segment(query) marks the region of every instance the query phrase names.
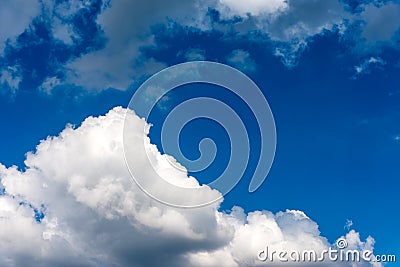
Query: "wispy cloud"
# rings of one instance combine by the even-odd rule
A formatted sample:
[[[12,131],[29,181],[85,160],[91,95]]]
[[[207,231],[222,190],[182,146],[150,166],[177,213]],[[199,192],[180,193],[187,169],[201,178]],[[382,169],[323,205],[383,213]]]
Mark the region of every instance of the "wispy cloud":
[[[371,57],[369,58],[364,60],[361,64],[354,67],[355,71],[355,74],[353,75],[353,79],[355,79],[364,74],[370,73],[374,68],[378,68],[383,66],[387,64],[386,63],[382,58],[378,57]]]
[[[350,230],[353,225],[353,221],[348,219],[347,218],[344,228],[345,229],[348,231]]]

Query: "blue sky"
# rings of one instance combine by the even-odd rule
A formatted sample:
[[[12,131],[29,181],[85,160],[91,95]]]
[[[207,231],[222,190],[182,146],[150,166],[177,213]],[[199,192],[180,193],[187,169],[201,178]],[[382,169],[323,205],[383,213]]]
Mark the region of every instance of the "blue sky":
[[[248,186],[257,161],[257,126],[248,109],[239,101],[211,86],[197,84],[179,88],[169,96],[164,109],[156,110],[148,122],[153,124],[150,133],[151,142],[161,151],[160,128],[167,112],[181,101],[200,96],[214,97],[229,104],[242,118],[252,135],[250,141],[255,149],[243,179],[224,199],[219,210],[226,211],[237,205],[246,211],[267,210],[275,213],[287,210],[301,210],[317,223],[322,235],[331,243],[349,231],[344,227],[347,220],[354,222],[351,228],[360,233],[361,241],[371,235],[375,240],[375,253],[400,255],[399,244],[400,237],[398,212],[400,136],[400,30],[400,3],[396,1],[292,1],[252,1],[247,6],[236,0],[173,1],[167,4],[162,1],[44,1],[8,1],[0,3],[0,120],[3,126],[0,132],[0,163],[8,168],[15,164],[21,172],[32,167],[25,167],[26,152],[35,150],[40,141],[50,136],[56,136],[70,123],[77,129],[87,117],[103,115],[116,106],[127,107],[133,93],[146,78],[167,66],[193,60],[206,60],[228,64],[244,72],[260,87],[274,114],[278,140],[274,164],[265,182],[255,193],[248,193]],[[198,157],[198,142],[205,137],[212,137],[218,145],[218,156],[211,168],[199,173],[191,173],[202,183],[208,183],[210,178],[225,168],[229,146],[226,132],[218,125],[206,120],[197,120],[183,130],[181,138],[182,151],[192,158]],[[94,265],[101,266],[101,259],[94,256]],[[30,200],[22,192],[14,195]]]

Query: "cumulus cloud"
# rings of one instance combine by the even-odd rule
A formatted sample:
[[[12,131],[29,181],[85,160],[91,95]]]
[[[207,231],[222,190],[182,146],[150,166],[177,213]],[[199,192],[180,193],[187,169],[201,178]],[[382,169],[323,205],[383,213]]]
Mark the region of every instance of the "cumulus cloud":
[[[64,261],[56,257],[64,250],[71,252],[69,256],[79,262],[73,266],[97,266],[101,265],[134,266],[158,266],[168,258],[171,266],[184,254],[193,249],[206,249],[225,242],[229,235],[229,230],[219,229],[215,216],[216,206],[189,211],[168,208],[150,199],[130,181],[128,172],[125,166],[122,148],[122,130],[125,111],[120,108],[116,108],[103,117],[89,118],[78,128],[67,127],[58,137],[49,138],[41,142],[35,153],[29,153],[25,162],[26,170],[22,173],[14,167],[9,168],[1,167],[1,180],[6,192],[1,198],[11,202],[4,211],[1,205],[2,212],[6,214],[1,220],[8,228],[18,226],[18,222],[10,210],[22,217],[24,225],[20,232],[22,237],[15,240],[18,244],[8,247],[2,256],[4,262],[1,266],[14,266],[13,261],[20,258],[28,260],[43,257],[43,261]],[[143,142],[145,122],[135,116],[136,131],[132,134],[142,138],[130,139]],[[45,207],[45,218],[39,223],[35,222],[33,209],[41,206]],[[14,239],[12,231],[2,230],[1,245],[7,247],[7,240]],[[38,251],[51,250],[42,255],[25,248],[33,246]],[[189,179],[171,167],[171,171],[175,171],[177,179]],[[153,150],[158,161],[166,160],[161,154]],[[29,203],[28,205],[19,207],[20,202]],[[212,189],[209,194],[216,194]],[[52,249],[58,250],[54,255]],[[159,252],[156,257],[153,252]]]
[[[233,266],[252,266],[261,264],[257,259],[257,252],[267,244],[274,248],[323,250],[331,244],[320,234],[317,224],[300,211],[287,211],[274,214],[267,211],[257,211],[247,214],[239,207],[235,207],[228,213],[218,211],[219,203],[198,209],[181,209],[169,207],[151,199],[139,189],[130,179],[129,173],[124,163],[122,137],[122,132],[126,111],[132,123],[130,144],[134,149],[136,142],[144,142],[160,171],[168,174],[182,184],[199,185],[195,179],[169,165],[166,158],[159,153],[146,135],[149,125],[133,113],[122,108],[114,108],[104,116],[87,118],[78,129],[68,125],[57,137],[49,137],[38,145],[35,152],[27,153],[24,170],[0,165],[1,190],[0,199],[0,266]],[[368,238],[364,243],[353,230],[345,237],[353,247],[373,249],[373,238]],[[215,190],[207,189],[204,194],[219,194]],[[140,162],[143,156],[138,154],[136,160]],[[141,170],[142,175],[146,174],[148,170]],[[180,195],[175,197],[185,198],[189,196]]]
[[[281,249],[302,251],[306,247],[313,250],[320,251],[330,245],[325,238],[320,236],[317,224],[310,219],[302,211],[292,211],[280,212],[275,215],[267,211],[258,211],[252,212],[246,215],[241,208],[235,207],[231,213],[227,215],[221,216],[222,223],[229,226],[233,225],[235,232],[234,236],[230,243],[220,250],[209,254],[203,254],[202,257],[214,257],[216,253],[226,253],[236,262],[236,266],[254,266],[265,265],[265,262],[260,261],[256,255],[268,245],[272,249]],[[193,254],[192,260],[198,258],[200,254]]]

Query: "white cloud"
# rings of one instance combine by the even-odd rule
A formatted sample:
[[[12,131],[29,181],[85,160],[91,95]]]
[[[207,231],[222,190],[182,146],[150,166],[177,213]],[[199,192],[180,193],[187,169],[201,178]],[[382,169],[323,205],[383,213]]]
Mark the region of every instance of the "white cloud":
[[[172,260],[189,251],[192,247],[205,248],[217,245],[229,237],[229,233],[218,227],[215,216],[216,206],[211,206],[206,209],[182,210],[169,208],[151,200],[130,181],[128,172],[125,166],[122,149],[122,130],[125,111],[121,107],[109,112],[106,117],[88,118],[77,130],[67,127],[59,136],[42,141],[35,153],[29,153],[25,162],[27,169],[24,173],[14,168],[6,169],[2,166],[0,173],[2,183],[7,193],[3,198],[11,199],[16,203],[25,201],[36,207],[44,204],[46,208],[46,218],[40,225],[34,222],[32,210],[28,210],[21,215],[31,226],[20,229],[22,234],[26,231],[29,235],[26,240],[17,240],[20,244],[6,250],[1,258],[8,259],[7,252],[13,252],[11,257],[17,257],[18,253],[29,260],[31,251],[24,253],[25,247],[34,245],[39,251],[61,244],[60,253],[64,250],[74,252],[81,251],[85,256],[80,265],[94,265],[93,260],[103,262],[108,266],[116,263],[125,267],[146,262],[150,265],[156,266],[166,259],[164,253],[170,249]],[[137,141],[143,142],[143,128],[146,123],[135,116]],[[9,216],[2,221],[11,228],[15,223],[14,216]],[[171,171],[177,173],[176,179],[183,179],[194,182],[170,166]],[[43,256],[43,261],[55,260],[51,252]],[[4,231],[0,243],[13,237]],[[154,150],[156,160],[166,160],[163,156]],[[162,251],[158,259],[150,254],[156,251]],[[147,253],[143,259],[139,257],[140,253]],[[172,241],[176,247],[170,247]],[[210,189],[210,194],[216,193]],[[36,229],[33,233],[31,228]]]
[[[305,214],[300,211],[292,211],[280,212],[275,215],[267,211],[258,211],[249,213],[247,216],[241,212],[236,211],[233,215],[227,216],[225,223],[234,225],[235,229],[235,233],[234,237],[228,246],[228,250],[234,259],[238,259],[241,266],[247,266],[264,265],[265,263],[258,260],[255,255],[267,245],[272,249],[279,249],[283,248],[287,250],[291,250],[295,249],[301,251],[305,248],[312,249],[320,251],[330,245],[325,238],[320,236],[317,224],[308,218]],[[240,219],[244,217],[244,222]]]
[[[232,53],[228,56],[227,61],[227,63],[239,69],[244,72],[250,72],[255,71],[256,66],[254,61],[250,56],[249,52],[241,49],[239,49],[232,51]]]
[[[305,250],[311,250],[316,252],[318,258],[323,251],[335,246],[330,245],[326,238],[320,235],[317,224],[300,211],[288,210],[284,212],[280,212],[275,215],[267,211],[260,211],[252,212],[246,215],[241,208],[235,207],[230,215],[220,214],[222,224],[233,225],[235,229],[234,237],[227,245],[219,249],[209,252],[200,251],[202,252],[193,253],[188,256],[192,266],[208,266],[212,267],[221,266],[291,266],[291,262],[280,262],[275,254],[275,261],[271,261],[271,257],[272,251],[298,252],[302,253]],[[352,230],[344,237],[340,237],[346,240],[348,247],[344,250],[356,250],[361,251],[368,250],[373,251],[374,239],[369,237],[363,242],[357,232]],[[331,262],[326,256],[326,260],[317,264],[295,262],[301,266],[306,266],[365,267],[369,266],[382,267],[381,263],[373,262],[366,262],[361,259],[360,262]],[[259,252],[265,250],[266,244],[271,253],[270,258],[265,261],[261,261],[253,255],[255,251]],[[225,265],[217,260],[222,258],[226,260]]]
[[[363,251],[367,250],[372,251],[374,246],[375,240],[371,237],[370,236],[364,241],[363,242],[360,238],[360,234],[359,233],[354,231],[355,230],[351,230],[344,236],[340,238],[342,238],[346,240],[347,244],[345,251],[352,250],[356,250]],[[382,263],[374,261],[375,260],[375,256],[374,255],[370,255],[373,261],[369,262],[369,263],[361,261],[359,262],[350,264],[351,267],[367,267],[365,266],[382,267]]]
[[[97,118],[89,117],[76,129],[69,126],[56,137],[49,137],[38,145],[35,152],[27,154],[25,171],[21,171],[14,167],[7,168],[0,164],[0,178],[6,194],[0,194],[0,266],[179,266],[257,266],[257,251],[263,248],[267,243],[274,247],[293,249],[307,248],[320,250],[330,245],[320,233],[317,224],[300,211],[289,211],[273,214],[267,211],[257,211],[246,214],[237,206],[228,214],[217,211],[218,204],[196,209],[179,209],[165,206],[147,197],[129,178],[129,174],[124,163],[122,137],[125,109],[115,108],[106,115]],[[181,184],[198,182],[171,166],[142,131],[150,126],[146,122],[129,111],[133,123],[132,130],[131,146],[144,141],[161,172],[169,173]],[[351,232],[347,237],[356,248],[373,247],[373,238],[368,238],[366,242],[361,242],[357,233]],[[43,211],[45,216],[40,223],[34,220],[35,208]],[[204,194],[217,194],[214,190],[209,189]],[[139,163],[144,155],[137,155],[136,159]],[[150,172],[141,169],[143,176]],[[183,195],[175,197],[187,198]]]
[[[26,1],[24,0],[2,0],[0,6],[0,55],[2,55],[7,41],[13,42],[16,37],[22,33],[30,24],[33,18],[40,14],[40,5],[39,1],[35,0]]]

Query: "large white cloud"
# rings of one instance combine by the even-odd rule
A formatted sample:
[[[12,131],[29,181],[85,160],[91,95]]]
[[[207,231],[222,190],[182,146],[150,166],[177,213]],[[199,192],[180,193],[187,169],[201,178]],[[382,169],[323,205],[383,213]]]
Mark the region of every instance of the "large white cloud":
[[[5,192],[0,195],[0,266],[253,266],[263,263],[257,260],[257,252],[267,244],[274,248],[297,249],[314,249],[319,251],[329,246],[327,239],[320,235],[317,224],[300,211],[287,211],[274,214],[267,211],[257,211],[246,214],[237,206],[229,213],[218,212],[218,204],[196,209],[178,209],[163,205],[149,198],[131,180],[123,159],[122,131],[126,109],[115,108],[106,115],[97,118],[89,117],[77,128],[69,126],[56,137],[49,137],[38,145],[35,152],[27,154],[24,170],[0,165],[1,186]],[[161,172],[166,172],[182,183],[197,184],[197,181],[172,167],[150,142],[144,130],[150,125],[129,111],[132,121],[132,146],[144,141]],[[359,249],[373,249],[373,239],[362,242],[355,232],[350,232],[349,244],[354,244]],[[210,189],[204,194],[219,194]],[[136,160],[140,162],[143,155],[138,155]],[[147,170],[141,170],[145,176]]]
[[[156,266],[170,256],[172,267],[175,260],[192,249],[213,247],[225,242],[229,237],[229,229],[220,229],[215,216],[216,206],[193,210],[183,210],[168,208],[150,199],[130,181],[129,174],[124,162],[122,146],[122,130],[125,111],[120,108],[116,108],[103,117],[89,118],[78,128],[67,127],[59,136],[42,141],[34,154],[28,154],[25,163],[27,168],[23,173],[14,168],[1,167],[1,179],[7,194],[1,197],[11,208],[1,206],[1,211],[6,214],[1,221],[10,228],[21,223],[21,229],[15,228],[23,237],[16,236],[17,245],[8,244],[7,240],[13,239],[13,232],[3,231],[0,239],[3,246],[14,252],[24,258],[42,257],[46,260],[52,260],[53,256],[52,250],[42,256],[25,248],[31,246],[40,251],[46,251],[48,247],[52,249],[60,242],[60,251],[65,250],[84,255],[83,259],[76,259],[83,265],[98,265],[95,261],[104,262],[108,267],[114,263],[124,266],[139,265]],[[19,202],[25,202],[35,207],[46,206],[46,216],[40,224],[35,223],[32,210],[27,206],[19,206]],[[146,123],[135,116],[136,131],[131,134],[144,137],[143,128]],[[194,182],[171,167],[169,168],[177,173],[176,179],[185,179],[189,182]],[[160,161],[167,160],[153,149],[155,158]],[[160,251],[158,258],[150,254],[155,251]],[[2,258],[7,259],[11,254],[5,252]],[[16,213],[7,215],[8,209]],[[143,138],[137,138],[137,142],[143,142]],[[209,194],[218,193],[210,189]],[[17,221],[20,216],[22,223]],[[143,252],[148,255],[140,256]]]

